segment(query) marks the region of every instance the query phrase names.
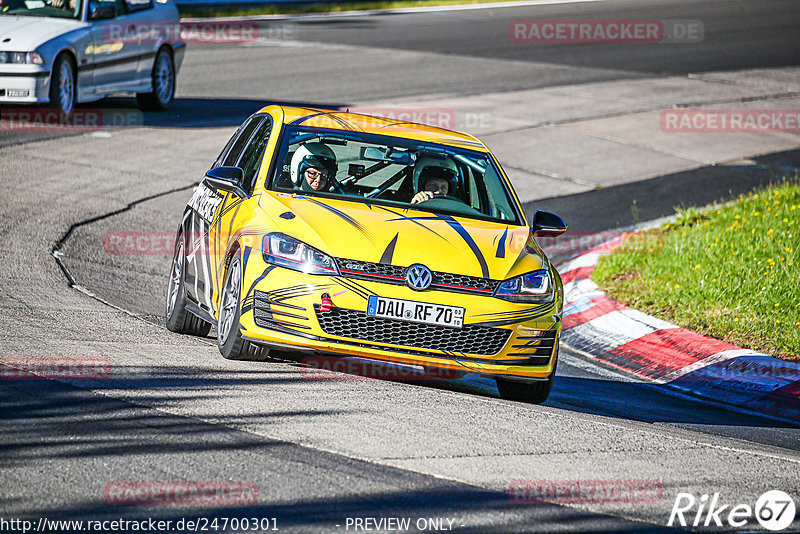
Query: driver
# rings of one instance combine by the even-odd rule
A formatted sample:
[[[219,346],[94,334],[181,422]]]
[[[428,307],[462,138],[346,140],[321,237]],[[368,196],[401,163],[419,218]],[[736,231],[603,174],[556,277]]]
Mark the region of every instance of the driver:
[[[427,157],[418,161],[415,167],[414,176],[414,185],[417,192],[411,200],[411,204],[418,204],[429,200],[438,195],[452,195],[456,188],[457,182],[457,171],[454,162],[448,159],[438,159]]]
[[[50,5],[53,7],[63,9],[69,11],[74,11],[76,6],[76,0],[51,0]]]
[[[303,191],[327,191],[329,183],[336,175],[338,169],[335,154],[327,145],[319,142],[308,142],[297,149],[292,157],[290,175],[294,187]]]

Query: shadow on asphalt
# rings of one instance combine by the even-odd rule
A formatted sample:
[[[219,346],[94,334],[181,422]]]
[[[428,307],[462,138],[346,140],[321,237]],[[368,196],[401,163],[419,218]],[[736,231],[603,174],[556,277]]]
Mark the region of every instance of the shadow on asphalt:
[[[40,517],[63,520],[148,519],[177,521],[185,519],[277,518],[278,530],[322,532],[342,531],[347,517],[456,518],[455,530],[466,532],[533,532],[556,530],[595,532],[665,531],[661,528],[553,504],[521,502],[504,491],[493,491],[289,443],[192,418],[178,416],[84,390],[70,384],[41,380],[0,381],[1,414],[0,427],[5,437],[0,464],[20,475],[30,469],[49,471],[54,487],[69,481],[69,491],[60,492],[58,505],[42,501],[4,499],[0,509],[14,509],[14,516],[36,520]],[[164,502],[163,492],[159,502],[141,503],[151,497],[146,486],[155,480],[162,484],[198,481],[242,481],[258,489],[255,499],[223,499],[205,496],[206,501],[192,506]],[[127,492],[128,503],[116,502],[105,489],[114,484],[143,483],[145,492]],[[69,468],[76,462],[95,462],[98,467],[89,478],[69,479]],[[239,422],[261,421],[266,415],[301,418],[318,412],[284,413],[277,409],[274,414],[256,413],[241,417]],[[139,388],[153,385],[136,383],[135,379],[122,388]],[[239,379],[231,376],[223,381],[234,388]],[[164,390],[163,401],[178,400]],[[200,371],[193,376],[195,381],[205,381]],[[173,375],[164,376],[166,389]],[[50,532],[78,530],[49,528]],[[183,383],[173,386],[183,390],[188,384]],[[153,374],[153,368],[140,371]]]
[[[142,125],[153,127],[186,128],[197,128],[233,126],[237,127],[249,116],[265,106],[275,104],[285,106],[309,107],[334,110],[347,105],[345,104],[313,102],[299,102],[264,99],[206,98],[176,98],[169,110],[162,112],[142,112]],[[89,108],[131,110],[138,111],[136,100],[132,98],[109,98],[85,106]]]
[[[293,102],[289,101],[225,98],[176,98],[172,107],[164,112],[141,112],[135,98],[110,97],[101,100],[76,106],[76,113],[72,123],[75,127],[65,127],[53,126],[52,118],[44,118],[53,111],[47,107],[27,106],[5,106],[2,110],[5,118],[11,112],[15,118],[19,112],[28,117],[21,126],[5,126],[0,129],[0,147],[84,134],[102,129],[134,128],[143,126],[152,127],[184,128],[237,127],[249,116],[269,104],[327,109],[345,108],[346,104],[314,102]],[[40,122],[49,126],[39,127]]]
[[[529,215],[536,209],[551,211],[560,215],[564,218],[573,232],[599,231],[628,226],[674,214],[677,207],[703,206],[707,204],[727,201],[757,188],[788,179],[797,179],[800,175],[800,151],[792,150],[751,158],[755,164],[723,166],[708,166],[694,170],[671,174],[643,181],[576,194],[524,203],[525,213]]]

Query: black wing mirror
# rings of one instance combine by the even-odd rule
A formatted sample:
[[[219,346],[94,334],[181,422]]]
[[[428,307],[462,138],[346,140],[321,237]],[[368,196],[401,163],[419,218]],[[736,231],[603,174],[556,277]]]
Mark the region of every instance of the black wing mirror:
[[[101,5],[99,6],[93,6],[91,9],[89,19],[92,20],[99,20],[112,19],[116,17],[116,7],[112,6],[105,6]]]
[[[549,212],[537,210],[534,214],[531,227],[535,237],[555,237],[564,233],[567,229],[567,223],[559,216]]]
[[[221,190],[230,192],[242,198],[248,197],[246,193],[242,188],[242,185],[244,177],[244,173],[242,169],[238,167],[227,167],[223,166],[211,169],[206,174],[204,181],[205,184],[217,190]]]

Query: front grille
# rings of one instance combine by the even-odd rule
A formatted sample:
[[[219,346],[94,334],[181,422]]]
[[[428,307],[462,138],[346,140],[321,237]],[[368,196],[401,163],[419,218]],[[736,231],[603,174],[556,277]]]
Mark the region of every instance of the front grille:
[[[337,263],[342,275],[346,277],[402,285],[406,283],[405,278],[408,268],[399,266],[368,262],[343,258],[337,258]],[[432,271],[432,278],[431,289],[437,289],[446,291],[492,295],[500,282],[490,279],[436,271]]]
[[[341,308],[333,308],[328,312],[319,312],[319,306],[314,306],[321,329],[330,335],[376,343],[383,343],[413,348],[482,355],[493,355],[500,352],[510,337],[510,330],[479,326],[467,325],[460,329],[400,321],[366,316],[365,312]]]

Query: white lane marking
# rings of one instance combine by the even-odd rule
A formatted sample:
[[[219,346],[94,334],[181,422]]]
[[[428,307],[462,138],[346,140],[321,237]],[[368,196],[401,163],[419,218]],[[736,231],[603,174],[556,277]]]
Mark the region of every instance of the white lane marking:
[[[676,370],[662,377],[655,380],[658,383],[664,383],[676,380],[690,373],[708,366],[734,358],[741,356],[756,356],[761,354],[748,349],[736,349],[723,351],[712,355],[704,359]]]
[[[651,317],[636,310],[627,309],[614,311],[572,328],[562,334],[563,339],[572,346],[585,351],[599,354],[631,342],[656,331],[664,329],[674,329],[678,327],[667,322]]]
[[[194,23],[232,21],[285,21],[304,20],[322,18],[343,18],[382,15],[425,13],[449,11],[461,11],[511,8],[519,7],[602,2],[607,0],[522,0],[509,2],[494,2],[488,3],[414,7],[370,10],[360,10],[336,12],[301,14],[285,14],[223,17],[207,18],[182,18],[181,22]]]
[[[604,295],[605,293],[601,291],[596,283],[590,279],[578,279],[564,285],[563,289],[564,293],[564,300],[565,305],[585,296],[595,296]]]
[[[562,275],[582,267],[591,267],[597,265],[599,259],[602,254],[598,253],[588,253],[578,257],[559,267],[559,271]]]

